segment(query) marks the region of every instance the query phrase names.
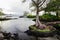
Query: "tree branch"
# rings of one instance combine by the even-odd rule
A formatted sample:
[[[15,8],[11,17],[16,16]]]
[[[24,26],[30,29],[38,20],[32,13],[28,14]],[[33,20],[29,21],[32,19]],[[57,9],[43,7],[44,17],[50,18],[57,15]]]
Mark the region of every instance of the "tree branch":
[[[31,1],[36,5],[37,5],[35,1],[33,0]]]
[[[41,1],[39,0],[38,5],[43,1]]]
[[[40,7],[47,1],[45,0],[44,0],[42,4],[41,3],[39,7]]]

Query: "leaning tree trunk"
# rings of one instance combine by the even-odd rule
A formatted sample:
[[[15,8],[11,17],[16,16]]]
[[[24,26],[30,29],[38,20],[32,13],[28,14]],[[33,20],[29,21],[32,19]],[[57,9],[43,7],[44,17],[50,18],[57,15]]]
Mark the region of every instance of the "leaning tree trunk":
[[[39,14],[38,9],[37,7],[36,18],[36,24],[37,28],[39,25],[38,20],[39,22]]]
[[[40,21],[39,20],[39,7],[37,5],[36,17],[36,26],[41,29],[44,29],[46,27],[43,23],[42,25]]]

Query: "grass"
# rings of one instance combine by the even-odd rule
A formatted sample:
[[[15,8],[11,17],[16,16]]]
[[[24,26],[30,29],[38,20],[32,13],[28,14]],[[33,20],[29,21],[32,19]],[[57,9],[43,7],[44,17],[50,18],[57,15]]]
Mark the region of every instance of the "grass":
[[[29,27],[31,31],[43,32],[50,32],[51,30],[47,28],[42,30],[37,28],[36,26],[31,26]]]

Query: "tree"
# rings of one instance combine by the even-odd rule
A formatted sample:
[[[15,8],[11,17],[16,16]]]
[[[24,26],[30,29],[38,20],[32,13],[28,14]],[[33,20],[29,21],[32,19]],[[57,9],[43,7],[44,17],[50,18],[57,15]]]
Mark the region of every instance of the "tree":
[[[59,15],[58,14],[60,10],[60,0],[50,0],[49,4],[48,2],[46,9],[45,7],[45,11],[51,12],[52,11],[56,12],[56,16],[58,17]]]
[[[3,10],[4,9],[0,8],[0,15],[4,15]]]
[[[41,23],[39,20],[39,12],[40,12],[46,7],[42,7],[43,5],[46,1],[47,0],[31,0],[32,2],[31,1],[32,5],[31,8],[32,6],[36,9],[33,10],[36,11],[36,27],[41,28],[39,29],[43,29],[47,26],[46,25],[42,24]],[[22,1],[25,2],[27,0]]]

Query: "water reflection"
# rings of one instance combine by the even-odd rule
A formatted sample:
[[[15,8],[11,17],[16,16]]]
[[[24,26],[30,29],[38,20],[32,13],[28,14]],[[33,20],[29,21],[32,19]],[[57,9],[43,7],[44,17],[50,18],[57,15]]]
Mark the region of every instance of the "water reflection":
[[[11,32],[12,33],[16,33],[16,31],[19,35],[19,40],[36,40],[35,37],[31,36],[29,36],[25,33],[24,32],[30,28],[27,28],[31,25],[35,24],[34,20],[33,22],[32,19],[24,18],[18,18],[20,19],[11,20],[3,21],[1,22],[0,20],[0,26],[1,26],[3,31]],[[59,40],[55,37],[48,37],[46,38],[39,38],[39,40]]]
[[[5,31],[9,32],[14,33],[18,31],[23,32],[29,29],[28,28],[28,27],[33,24],[36,22],[34,22],[30,19],[26,18],[20,18],[18,19],[5,21],[1,21],[3,22],[0,21],[0,27],[1,26],[3,31]]]

